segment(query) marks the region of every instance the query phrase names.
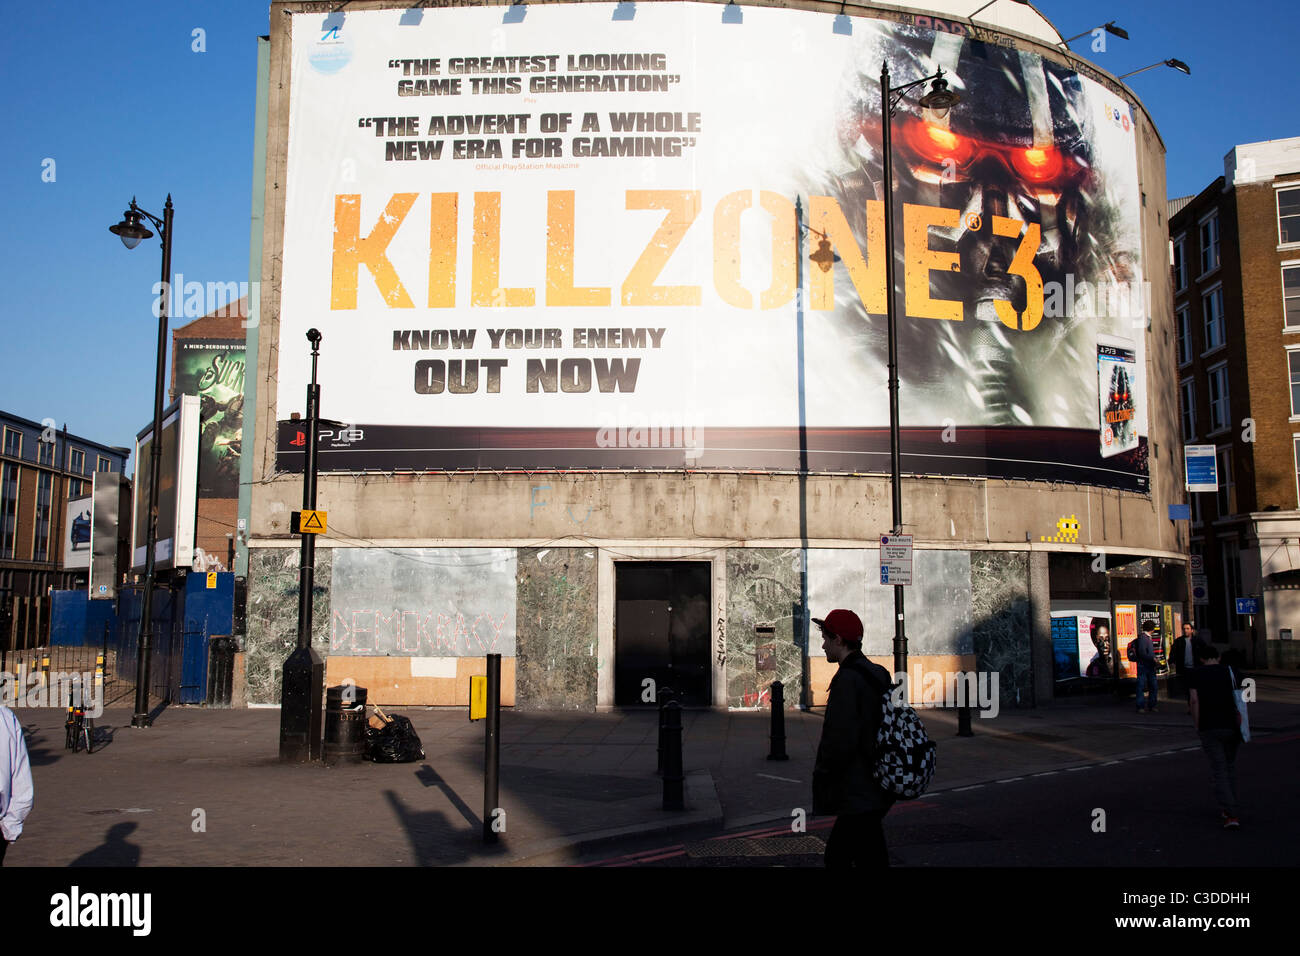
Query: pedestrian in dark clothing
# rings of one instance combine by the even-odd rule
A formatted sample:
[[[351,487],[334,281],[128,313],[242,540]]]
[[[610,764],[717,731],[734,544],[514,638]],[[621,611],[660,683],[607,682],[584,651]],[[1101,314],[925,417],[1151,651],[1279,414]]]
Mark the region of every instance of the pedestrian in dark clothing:
[[[1194,649],[1195,639],[1195,626],[1193,621],[1187,620],[1182,623],[1182,635],[1174,641],[1171,650],[1172,662],[1182,691],[1188,703],[1188,714],[1190,711],[1191,673],[1195,666]]]
[[[888,855],[883,832],[883,818],[896,798],[879,788],[873,773],[875,744],[881,718],[884,694],[891,690],[890,672],[866,659],[861,650],[863,627],[860,618],[852,611],[836,608],[823,619],[813,619],[823,632],[823,649],[829,662],[840,664],[830,684],[822,735],[816,757],[813,778],[813,813],[819,815],[838,815],[826,845],[824,860],[827,867],[888,866]]]
[[[1220,807],[1220,815],[1225,829],[1239,828],[1239,811],[1236,793],[1235,759],[1242,740],[1239,728],[1241,719],[1234,695],[1236,684],[1235,673],[1220,661],[1218,650],[1209,642],[1197,641],[1195,648],[1197,666],[1191,675],[1190,705],[1194,724],[1211,765],[1216,797]]]
[[[1157,711],[1156,661],[1152,636],[1156,624],[1149,620],[1143,623],[1142,632],[1137,639],[1136,655],[1137,673],[1137,713],[1152,713]]]

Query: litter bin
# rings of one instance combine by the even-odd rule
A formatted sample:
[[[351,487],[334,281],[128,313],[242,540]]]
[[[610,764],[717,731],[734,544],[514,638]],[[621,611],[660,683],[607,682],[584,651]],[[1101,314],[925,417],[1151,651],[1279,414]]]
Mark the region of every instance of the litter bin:
[[[365,752],[365,706],[367,698],[367,689],[353,685],[341,685],[327,688],[322,759],[325,764],[346,763],[359,763],[363,761]]]

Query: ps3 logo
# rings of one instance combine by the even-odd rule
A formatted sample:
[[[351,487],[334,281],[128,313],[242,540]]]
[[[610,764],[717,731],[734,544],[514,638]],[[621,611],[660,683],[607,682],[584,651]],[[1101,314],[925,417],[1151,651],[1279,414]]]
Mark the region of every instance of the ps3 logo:
[[[362,441],[364,437],[364,430],[353,426],[346,426],[336,431],[330,430],[322,430],[319,437],[321,441],[331,440],[333,445],[348,444]]]

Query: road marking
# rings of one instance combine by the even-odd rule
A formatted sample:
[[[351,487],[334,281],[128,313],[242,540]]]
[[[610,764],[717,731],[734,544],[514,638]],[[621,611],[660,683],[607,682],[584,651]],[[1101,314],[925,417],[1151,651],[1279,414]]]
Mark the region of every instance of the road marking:
[[[1020,781],[1024,779],[1023,777],[1014,777],[996,781],[998,783],[1008,783],[1013,782]]]
[[[1037,777],[1042,777],[1046,776],[1055,775],[1061,771],[1050,771],[1046,772],[1042,772],[1031,775]]]
[[[984,785],[983,784],[974,785],[960,788],[956,788],[951,792],[963,792],[980,788]]]
[[[795,779],[761,773],[757,773],[756,776],[780,781],[796,783],[801,783],[802,781]]]

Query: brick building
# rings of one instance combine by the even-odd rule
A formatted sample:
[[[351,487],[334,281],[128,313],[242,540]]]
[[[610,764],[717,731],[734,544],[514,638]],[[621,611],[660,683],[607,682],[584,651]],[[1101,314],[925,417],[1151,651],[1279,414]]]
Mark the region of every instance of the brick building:
[[[3,441],[0,460],[0,645],[13,649],[42,644],[49,624],[49,590],[86,587],[87,570],[63,570],[67,500],[90,494],[93,476],[98,471],[123,473],[130,448],[110,446],[67,433],[66,425],[61,429],[0,411],[0,431]]]
[[[1235,146],[1225,157],[1225,173],[1194,197],[1171,200],[1169,218],[1182,433],[1185,443],[1216,446],[1219,491],[1192,495],[1192,553],[1202,560],[1207,591],[1196,607],[1198,624],[1219,641],[1276,664],[1300,659],[1287,641],[1300,624],[1300,137]],[[1258,597],[1261,613],[1252,619],[1236,613],[1235,598]]]

